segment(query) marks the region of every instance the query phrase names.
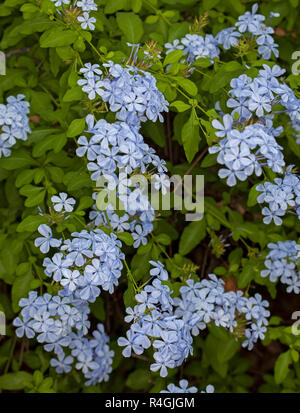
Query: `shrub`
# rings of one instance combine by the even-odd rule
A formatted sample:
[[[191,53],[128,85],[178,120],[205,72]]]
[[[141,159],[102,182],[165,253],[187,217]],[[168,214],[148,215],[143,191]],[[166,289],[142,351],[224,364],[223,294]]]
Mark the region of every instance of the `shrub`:
[[[187,392],[298,392],[300,378],[299,361],[300,344],[297,338],[297,295],[300,291],[299,252],[300,182],[296,167],[299,156],[300,105],[296,47],[297,35],[297,1],[279,2],[275,0],[261,3],[211,0],[102,0],[5,0],[0,7],[2,37],[0,47],[6,56],[6,74],[0,77],[0,186],[2,203],[0,211],[0,308],[6,319],[6,329],[0,343],[0,390],[34,392]],[[185,199],[182,205],[179,188],[184,184]]]

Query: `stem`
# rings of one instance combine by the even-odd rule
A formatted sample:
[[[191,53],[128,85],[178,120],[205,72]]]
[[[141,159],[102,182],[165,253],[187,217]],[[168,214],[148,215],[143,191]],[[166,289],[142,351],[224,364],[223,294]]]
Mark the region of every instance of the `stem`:
[[[155,239],[154,235],[151,232],[151,236],[153,240],[153,241],[157,247],[161,250],[164,255],[165,253],[166,258],[169,260],[172,265],[173,266],[181,270],[182,270],[182,267],[181,267],[174,263],[172,259],[168,254]]]
[[[179,92],[185,97],[189,100],[190,100],[190,97],[183,92],[180,88],[176,87],[175,87],[178,92]],[[206,111],[198,104],[194,107],[196,107],[201,110],[204,114],[208,116]]]
[[[83,225],[83,224],[80,220],[76,214],[73,215],[74,217],[80,224],[82,226],[85,228],[87,226]]]
[[[39,84],[40,88],[44,90],[50,97],[54,104],[58,107],[60,107],[60,103],[58,103],[49,90],[41,84]]]
[[[30,262],[31,270],[33,266],[38,277],[41,283],[40,288],[40,293],[42,296],[43,290],[43,280],[40,276],[38,270],[38,266],[34,263],[36,262]],[[26,249],[29,256],[29,257],[33,257],[33,255],[32,255],[29,247],[26,242],[24,244]]]
[[[208,150],[208,147],[206,147],[199,155],[195,160],[190,167],[186,172],[185,175],[188,175],[193,169],[200,160],[201,160]],[[183,181],[183,178],[182,179]]]
[[[140,289],[137,284],[129,267],[127,263],[126,258],[124,258],[123,262],[124,262],[127,272],[127,274],[130,280],[132,281],[135,291],[138,292],[140,291]],[[104,210],[104,213],[106,217],[107,221],[109,225],[110,230],[113,234],[113,232],[108,215],[106,210]]]
[[[123,260],[127,271],[127,275],[128,275],[130,280],[133,282],[134,288],[137,291],[135,292],[139,292],[140,290],[140,289],[137,285],[135,280],[129,267],[127,263],[126,259]]]
[[[170,27],[172,24],[161,12],[160,10],[155,8],[148,0],[144,0],[144,1],[148,6],[150,8],[155,11],[156,15],[160,16]]]
[[[107,222],[109,226],[110,231],[113,232],[113,231],[109,218],[106,210],[104,210],[104,212]]]
[[[4,370],[4,374],[7,374],[11,363],[12,361],[13,356],[17,340],[16,335],[15,337],[14,335],[13,340],[10,352],[8,361],[7,362]]]

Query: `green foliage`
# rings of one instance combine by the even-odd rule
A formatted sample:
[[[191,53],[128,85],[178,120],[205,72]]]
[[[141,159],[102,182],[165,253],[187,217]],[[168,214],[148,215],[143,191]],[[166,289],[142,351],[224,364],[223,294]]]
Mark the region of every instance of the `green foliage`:
[[[114,122],[106,106],[93,107],[77,84],[82,63],[91,62],[101,64],[110,60],[121,64],[129,58],[130,49],[125,42],[146,44],[154,40],[159,47],[187,34],[196,18],[208,11],[209,22],[202,32],[214,34],[233,23],[239,15],[252,6],[253,1],[187,0],[96,0],[98,5],[96,29],[92,34],[69,22],[59,23],[55,18],[55,5],[49,0],[4,0],[0,6],[0,49],[8,55],[6,76],[0,76],[0,103],[11,95],[24,94],[31,105],[30,124],[32,131],[27,141],[15,144],[10,157],[0,159],[0,310],[5,312],[7,320],[7,336],[0,339],[0,390],[41,393],[64,392],[157,392],[183,377],[201,390],[211,382],[218,392],[268,392],[300,392],[300,341],[286,325],[292,324],[282,291],[277,295],[276,285],[261,277],[267,243],[287,239],[297,239],[300,226],[295,216],[285,218],[281,227],[263,225],[257,201],[256,186],[260,180],[242,182],[230,189],[217,176],[217,155],[207,154],[207,147],[218,141],[210,121],[218,116],[214,108],[217,100],[224,110],[231,79],[243,73],[253,77],[265,62],[251,53],[241,58],[226,51],[223,60],[212,63],[204,57],[195,61],[193,74],[187,79],[187,65],[182,62],[183,52],[179,50],[164,54],[148,69],[156,78],[158,87],[171,105],[163,124],[147,122],[140,129],[146,140],[166,161],[171,174],[204,174],[205,182],[204,219],[190,223],[184,220],[186,210],[158,211],[153,233],[146,245],[134,250],[132,234],[125,232],[119,234],[134,281],[140,287],[149,280],[149,260],[161,260],[171,274],[168,284],[176,297],[182,284],[191,275],[195,281],[213,271],[225,280],[227,290],[242,290],[245,295],[261,292],[271,303],[274,316],[262,347],[251,357],[242,349],[239,335],[211,325],[194,340],[194,357],[187,360],[181,369],[173,369],[165,380],[149,370],[151,351],[146,352],[146,360],[136,358],[124,359],[116,342],[126,328],[124,321],[125,307],[135,305],[135,287],[127,269],[123,271],[120,286],[113,295],[103,294],[91,306],[93,326],[98,321],[104,322],[115,353],[111,380],[96,387],[85,388],[83,377],[76,371],[69,375],[58,375],[50,365],[50,356],[37,342],[16,338],[12,322],[20,309],[18,302],[32,289],[51,293],[54,287],[43,272],[43,256],[34,245],[38,226],[52,220],[50,196],[64,191],[76,199],[76,207],[67,222],[55,222],[62,239],[67,233],[85,229],[92,204],[93,184],[87,171],[84,159],[76,156],[76,139],[86,129],[85,116],[90,113]],[[291,57],[300,35],[298,1],[259,1],[260,12],[267,16],[272,11],[282,14],[276,20],[281,65],[291,72]],[[296,163],[300,151],[288,125],[280,142],[287,156],[287,163]],[[253,373],[266,357],[271,361],[266,368],[262,367],[263,381]],[[295,91],[300,85],[300,76],[290,75],[286,81]],[[292,299],[291,310],[298,310],[296,301]],[[47,215],[39,215],[39,206]]]

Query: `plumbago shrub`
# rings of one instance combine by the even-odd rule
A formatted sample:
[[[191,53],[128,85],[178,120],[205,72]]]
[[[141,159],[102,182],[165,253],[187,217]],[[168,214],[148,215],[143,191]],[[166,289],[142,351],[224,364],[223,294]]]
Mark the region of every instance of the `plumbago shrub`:
[[[293,52],[297,51],[298,27],[297,0],[268,2],[203,0],[5,0],[0,6],[1,50],[6,54],[6,73],[0,76],[0,186],[1,196],[0,309],[2,322],[0,332],[0,391],[51,392],[299,392],[300,376],[298,328],[300,283],[299,260],[300,177],[298,173],[300,116],[299,73]],[[185,204],[179,208],[174,195],[169,209],[152,205],[145,189],[149,185],[163,196],[175,193],[169,177],[194,177],[189,195],[199,202],[195,176],[204,176],[204,212],[191,221],[187,219],[190,208]]]

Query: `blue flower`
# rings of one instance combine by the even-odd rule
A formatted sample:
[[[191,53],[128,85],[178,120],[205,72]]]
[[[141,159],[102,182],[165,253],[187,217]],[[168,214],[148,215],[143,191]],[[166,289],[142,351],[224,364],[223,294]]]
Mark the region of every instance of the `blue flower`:
[[[41,252],[45,253],[49,252],[50,246],[53,247],[59,247],[61,244],[61,240],[56,239],[52,237],[52,231],[50,227],[45,224],[41,224],[38,228],[39,233],[43,236],[36,239],[34,243],[36,247],[39,247]]]
[[[137,354],[139,355],[143,353],[144,349],[141,345],[141,343],[137,342],[137,340],[139,336],[138,334],[134,333],[130,330],[126,332],[127,339],[121,336],[117,341],[119,346],[125,346],[125,348],[122,352],[123,356],[126,357],[130,357],[132,350]]]
[[[62,211],[63,210],[67,212],[72,212],[74,208],[73,206],[75,203],[76,202],[74,198],[68,198],[68,196],[66,193],[62,192],[57,196],[55,195],[51,197],[51,200],[54,205],[54,210],[58,212]]]
[[[214,393],[214,389],[215,390],[213,385],[207,385],[205,391],[201,391],[200,393]]]
[[[237,46],[240,36],[241,38],[241,33],[237,31],[236,31],[234,27],[232,27],[221,30],[215,37],[218,43],[222,45],[225,50],[227,50],[233,47]]]
[[[50,360],[50,364],[53,368],[54,366],[56,371],[58,373],[68,373],[72,370],[72,366],[71,366],[74,360],[72,356],[64,356],[66,355],[62,352],[60,353],[58,353],[57,359],[52,359]]]
[[[275,225],[279,226],[280,225],[282,224],[282,219],[278,217],[286,215],[285,214],[285,211],[278,209],[274,211],[271,211],[269,208],[265,207],[262,210],[262,214],[264,215],[263,222],[266,224],[270,224],[272,220],[274,221]]]
[[[198,391],[196,387],[192,386],[193,387],[188,387],[189,384],[187,380],[183,379],[179,381],[179,385],[178,387],[176,386],[172,383],[167,386],[167,390],[163,390],[159,392],[161,393],[197,393]]]
[[[160,280],[164,281],[168,280],[168,273],[165,269],[163,264],[159,261],[156,262],[151,260],[149,262],[154,268],[150,270],[150,275],[155,276],[157,276]]]
[[[63,273],[64,270],[69,268],[73,263],[73,261],[67,258],[61,253],[56,253],[52,258],[46,257],[43,262],[43,266],[45,267],[45,273],[48,277],[52,276],[54,280],[58,282],[61,280]]]
[[[80,279],[81,275],[79,271],[77,270],[71,271],[73,270],[66,269],[63,273],[63,278],[60,280],[60,284],[63,286],[68,288],[71,292],[75,291],[75,290],[80,283]]]
[[[167,368],[174,368],[175,366],[175,362],[168,356],[166,357],[161,354],[162,353],[156,352],[154,354],[155,363],[151,364],[150,369],[150,370],[155,372],[158,371],[160,372],[160,376],[162,377],[166,377],[168,373]]]
[[[135,230],[132,234],[134,241],[133,245],[135,249],[136,248],[141,244],[146,245],[147,242],[146,233],[143,229],[141,225],[136,225]]]
[[[81,0],[77,2],[77,7],[79,7],[84,11],[97,11],[97,6],[93,0]]]
[[[28,116],[29,110],[29,103],[24,101],[23,100],[25,96],[20,94],[16,96],[18,97],[10,96],[7,99],[7,105],[1,104],[0,107],[0,124],[1,128],[0,139],[0,159],[2,156],[7,157],[11,155],[11,151],[10,149],[16,142],[19,139],[24,141],[27,140],[28,135],[31,131],[29,124],[29,120]]]
[[[32,327],[33,323],[33,321],[26,317],[25,316],[24,320],[20,320],[22,319],[18,317],[14,319],[13,324],[16,328],[17,327],[16,331],[16,335],[20,338],[24,336],[25,335],[28,339],[32,339],[35,335],[35,333]]]
[[[300,249],[300,245],[294,241],[288,240],[283,242],[271,243],[268,244],[269,252],[266,257],[264,264],[267,269],[261,271],[261,277],[269,277],[271,282],[277,282],[279,278],[282,283],[288,285],[287,292],[293,292],[299,295],[300,291],[299,287],[300,273],[297,269],[296,264],[299,259],[298,257]]]
[[[83,15],[78,17],[77,19],[80,23],[81,21],[81,26],[84,30],[85,29],[89,28],[90,30],[94,30],[96,25],[92,24],[96,22],[96,20],[94,17],[90,17],[88,12],[84,12]]]

